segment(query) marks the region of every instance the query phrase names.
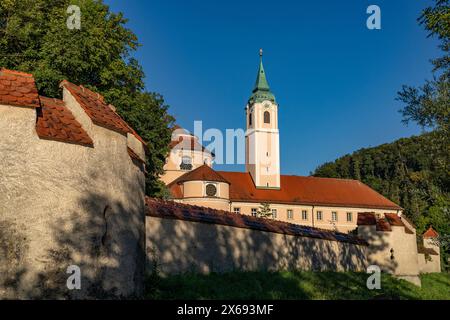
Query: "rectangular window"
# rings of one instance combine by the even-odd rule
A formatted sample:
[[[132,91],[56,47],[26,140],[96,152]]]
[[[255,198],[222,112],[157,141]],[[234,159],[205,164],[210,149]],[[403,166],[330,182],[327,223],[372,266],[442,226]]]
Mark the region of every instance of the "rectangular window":
[[[338,219],[337,214],[338,213],[333,211],[332,214],[332,221],[337,221]]]
[[[272,209],[272,218],[275,219],[277,218],[277,209]]]
[[[234,213],[239,214],[240,214],[240,207],[234,207],[233,209]]]
[[[307,210],[302,210],[302,220],[307,220],[308,219],[308,215]]]
[[[255,217],[257,216],[257,208],[251,208],[251,215]]]
[[[352,212],[347,212],[347,221],[350,222],[353,220],[352,217]]]
[[[289,209],[287,211],[287,219],[291,220],[292,218],[293,220],[293,210]]]
[[[323,218],[323,216],[322,211],[317,211],[316,215],[317,219],[318,220],[322,220]]]

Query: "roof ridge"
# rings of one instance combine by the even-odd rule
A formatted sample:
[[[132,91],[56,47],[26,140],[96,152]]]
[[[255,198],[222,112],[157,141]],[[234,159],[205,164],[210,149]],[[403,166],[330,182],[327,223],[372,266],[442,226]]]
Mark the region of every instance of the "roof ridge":
[[[204,164],[192,170],[187,172],[181,176],[179,177],[171,183],[169,184],[171,185],[175,183],[179,183],[187,181],[211,181],[224,182],[230,184],[230,182],[219,173],[207,165],[205,164]],[[213,177],[209,176],[210,179],[206,179],[208,178],[207,176],[205,180],[204,178],[206,177],[199,177],[195,176],[198,172],[203,170],[207,170],[207,173],[212,173],[218,176],[219,177]]]
[[[437,233],[437,232],[432,226],[431,224],[430,227],[424,232],[422,236],[424,237],[422,238],[435,238],[439,237],[439,233]]]
[[[364,184],[364,183],[356,179],[344,178],[321,177],[309,176],[298,175],[292,174],[280,174],[280,176],[287,177],[296,177],[300,178],[317,179],[331,180],[346,181],[351,181],[358,182]],[[249,174],[249,172],[243,171],[234,171],[220,170],[215,171],[217,172],[234,173],[245,174]]]
[[[29,77],[32,77],[33,79],[33,74],[20,71],[19,71],[3,68],[0,69],[0,76],[1,74],[1,73],[5,73],[13,75]]]
[[[49,100],[53,100],[53,102],[61,102],[65,104],[64,100],[53,97],[48,97],[40,95],[39,94],[39,99]]]
[[[36,132],[39,138],[67,143],[77,144],[90,147],[94,145],[93,141],[75,117],[71,111],[66,105],[64,101],[59,99],[40,96],[39,97],[41,104],[41,108],[38,114],[37,121],[35,127]]]

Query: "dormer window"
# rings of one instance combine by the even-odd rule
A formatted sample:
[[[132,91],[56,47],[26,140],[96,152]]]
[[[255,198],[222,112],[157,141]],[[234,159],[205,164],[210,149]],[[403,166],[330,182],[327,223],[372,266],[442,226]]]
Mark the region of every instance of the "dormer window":
[[[191,157],[187,156],[183,156],[182,159],[182,161],[180,165],[180,169],[183,170],[192,170],[192,161]]]

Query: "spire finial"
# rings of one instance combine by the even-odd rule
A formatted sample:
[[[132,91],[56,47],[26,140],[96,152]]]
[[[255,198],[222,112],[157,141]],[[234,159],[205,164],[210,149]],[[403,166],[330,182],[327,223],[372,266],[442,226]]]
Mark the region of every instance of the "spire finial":
[[[259,53],[260,57],[264,56],[263,55],[263,50],[264,49],[260,48]]]

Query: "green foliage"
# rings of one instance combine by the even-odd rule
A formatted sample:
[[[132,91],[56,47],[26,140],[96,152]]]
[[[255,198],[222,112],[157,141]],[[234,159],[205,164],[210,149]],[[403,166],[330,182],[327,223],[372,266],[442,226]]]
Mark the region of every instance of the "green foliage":
[[[381,274],[381,290],[368,290],[366,284],[368,275],[364,273],[348,272],[304,272],[295,271],[289,272],[285,271],[273,272],[246,272],[236,271],[221,274],[213,273],[207,275],[192,273],[148,279],[146,285],[146,299],[225,299],[315,299],[319,300],[328,299],[340,300],[345,299],[403,299],[441,299],[450,300],[450,274],[431,274],[421,275],[422,287],[418,287],[403,280],[399,280],[387,274]]]
[[[272,211],[270,207],[270,203],[269,203],[263,202],[265,203],[261,203],[259,208],[257,212],[257,216],[263,218],[268,218],[272,216]]]
[[[442,143],[435,144],[439,139],[440,135],[435,132],[431,132],[418,136],[400,139],[392,143],[382,145],[372,148],[362,149],[338,159],[332,163],[327,163],[318,167],[313,174],[315,176],[326,177],[347,178],[360,180],[388,198],[396,202],[405,209],[405,213],[417,226],[419,233],[425,231],[429,224],[433,224],[439,232],[448,232],[447,228],[441,227],[438,217],[440,212],[448,207],[448,203],[441,199],[448,199],[450,182],[449,170],[450,158],[448,151],[448,146]],[[431,207],[433,215],[429,216]]]
[[[431,37],[437,37],[439,41],[439,47],[442,51],[442,56],[436,59],[432,60],[433,67],[433,79],[426,81],[424,85],[418,88],[404,85],[402,89],[398,94],[397,100],[403,102],[405,106],[401,111],[404,123],[415,122],[423,127],[430,127],[440,134],[442,138],[446,140],[447,146],[450,142],[449,138],[450,108],[450,57],[449,53],[450,45],[450,9],[449,0],[435,0],[435,5],[424,9],[418,20],[421,25],[423,25]]]
[[[159,94],[146,92],[144,86],[144,74],[140,65],[131,55],[140,45],[135,34],[125,26],[127,21],[121,13],[115,14],[99,0],[2,0],[0,4],[0,66],[16,70],[34,73],[39,93],[51,97],[61,97],[59,86],[61,80],[66,79],[74,83],[83,85],[102,94],[108,103],[113,104],[121,116],[148,142],[147,179],[147,192],[154,195],[163,191],[156,178],[162,171],[171,135],[170,127],[174,120],[168,113],[163,99]],[[81,30],[71,30],[65,25],[69,16],[66,12],[68,5],[78,5],[81,10]]]

